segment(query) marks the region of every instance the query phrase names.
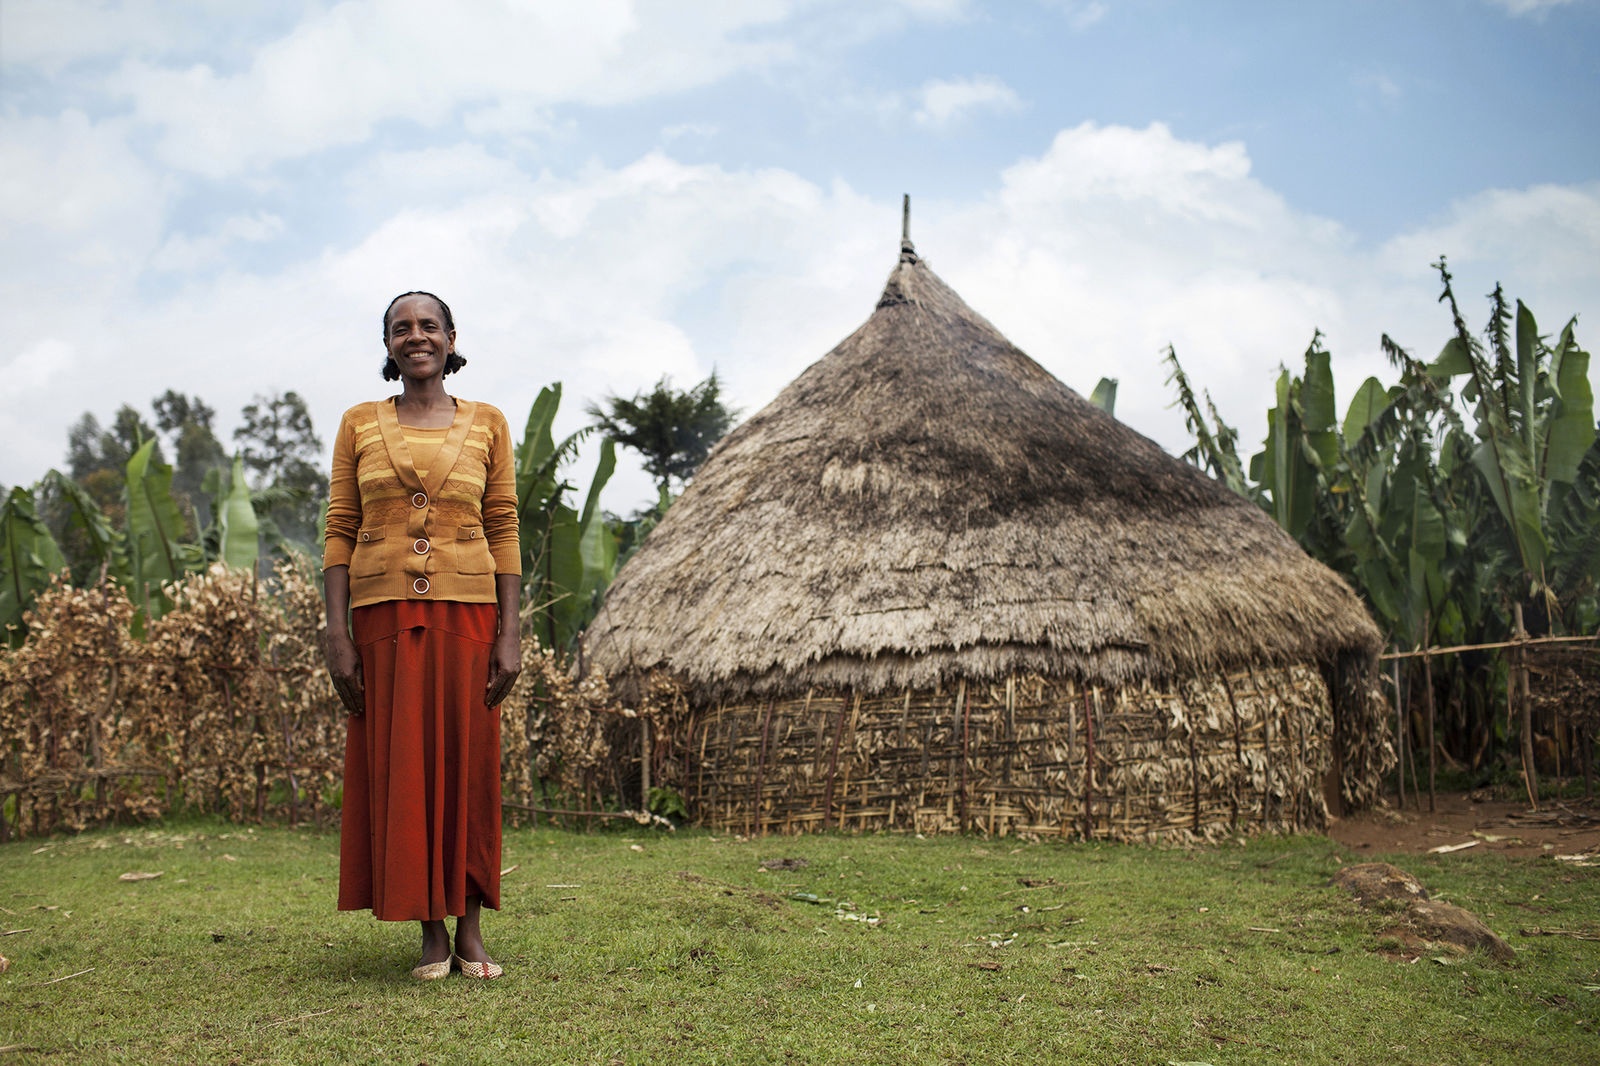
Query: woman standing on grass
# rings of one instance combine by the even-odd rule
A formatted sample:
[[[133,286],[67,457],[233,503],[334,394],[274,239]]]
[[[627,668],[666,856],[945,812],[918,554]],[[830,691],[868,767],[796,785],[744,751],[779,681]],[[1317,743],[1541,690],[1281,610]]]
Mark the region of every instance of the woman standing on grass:
[[[371,909],[380,920],[419,920],[423,953],[411,976],[424,980],[446,977],[453,968],[470,977],[493,978],[502,972],[485,950],[480,927],[480,907],[498,909],[501,848],[499,705],[519,675],[520,553],[515,475],[509,426],[499,409],[449,396],[442,380],[466,363],[455,351],[455,328],[449,307],[432,293],[410,292],[395,298],[384,315],[384,379],[402,381],[401,395],[353,407],[343,415],[334,449],[324,556],[327,621],[326,659],[335,688],[349,713],[342,813],[339,910]],[[444,919],[457,916],[453,947]]]

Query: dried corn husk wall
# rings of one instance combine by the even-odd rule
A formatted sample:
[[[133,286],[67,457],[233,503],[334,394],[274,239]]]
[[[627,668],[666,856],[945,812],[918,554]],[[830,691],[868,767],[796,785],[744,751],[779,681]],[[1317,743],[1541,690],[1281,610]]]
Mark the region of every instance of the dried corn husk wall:
[[[1316,669],[1297,667],[1224,674],[1165,690],[1148,684],[1111,689],[1027,675],[992,684],[873,696],[814,692],[799,698],[722,705],[674,717],[652,745],[653,778],[682,792],[699,823],[723,831],[755,833],[837,828],[852,830],[968,831],[1146,841],[1211,839],[1239,831],[1322,829],[1330,814],[1324,791],[1331,762],[1332,713],[1327,688]]]
[[[129,633],[134,610],[121,588],[109,583],[87,590],[56,583],[42,594],[27,615],[28,639],[0,659],[0,835],[47,832],[189,808],[257,819],[273,816],[324,821],[337,794],[345,728],[315,639],[323,614],[322,597],[307,573],[287,565],[278,570],[269,596],[249,573],[217,566],[167,587],[173,610],[148,624],[142,640]]]
[[[324,667],[321,646],[325,604],[310,572],[289,565],[278,568],[268,589],[247,573],[218,566],[167,587],[173,610],[148,624],[142,640],[130,633],[134,607],[114,583],[86,590],[56,583],[41,595],[27,614],[28,638],[18,649],[0,649],[0,840],[187,810],[217,811],[235,819],[337,822],[347,721]],[[512,803],[533,807],[558,796],[563,804],[593,809],[617,793],[607,737],[640,715],[658,713],[649,692],[633,707],[617,704],[603,679],[573,680],[568,664],[537,645],[524,618],[523,676],[502,709],[503,796]]]

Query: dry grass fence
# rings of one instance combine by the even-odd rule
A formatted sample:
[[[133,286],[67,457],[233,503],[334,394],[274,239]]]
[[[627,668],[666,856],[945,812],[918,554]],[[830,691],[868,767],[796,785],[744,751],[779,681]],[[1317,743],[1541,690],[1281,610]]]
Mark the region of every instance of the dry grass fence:
[[[237,820],[331,821],[339,806],[346,721],[322,661],[323,598],[310,572],[285,563],[266,581],[218,566],[190,576],[166,589],[174,607],[134,636],[134,607],[117,584],[80,588],[57,582],[41,595],[26,616],[27,640],[17,648],[0,651],[0,840],[191,810],[219,812]],[[512,813],[557,803],[592,810],[614,791],[606,741],[609,723],[641,713],[614,702],[603,680],[573,681],[564,663],[530,637],[525,616],[523,677],[502,709],[504,794]]]

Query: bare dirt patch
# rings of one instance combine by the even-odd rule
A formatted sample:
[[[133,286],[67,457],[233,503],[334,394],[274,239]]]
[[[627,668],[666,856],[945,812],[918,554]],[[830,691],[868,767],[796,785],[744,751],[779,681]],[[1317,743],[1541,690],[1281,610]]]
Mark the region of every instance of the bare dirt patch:
[[[1328,830],[1329,837],[1353,851],[1377,855],[1385,853],[1418,854],[1441,848],[1472,844],[1453,853],[1469,859],[1475,854],[1498,854],[1523,857],[1566,855],[1600,856],[1600,806],[1580,800],[1544,801],[1537,812],[1531,810],[1526,800],[1514,801],[1496,798],[1484,792],[1437,794],[1434,811],[1429,811],[1427,796],[1422,797],[1420,811],[1409,803],[1404,809],[1387,807],[1363,812],[1335,821]]]

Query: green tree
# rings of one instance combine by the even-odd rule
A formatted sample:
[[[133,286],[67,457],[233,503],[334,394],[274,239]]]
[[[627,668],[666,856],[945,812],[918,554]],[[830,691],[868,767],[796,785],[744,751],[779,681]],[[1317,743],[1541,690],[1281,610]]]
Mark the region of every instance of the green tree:
[[[594,427],[619,444],[637,451],[644,458],[644,467],[662,490],[669,490],[675,478],[680,487],[690,479],[718,440],[729,431],[738,412],[722,403],[720,383],[714,371],[708,378],[686,391],[673,390],[667,377],[660,379],[649,393],[636,393],[630,400],[611,395],[601,404],[591,404],[586,410],[594,420]]]
[[[305,403],[293,390],[279,394],[259,395],[242,410],[242,424],[233,434],[255,495],[256,507],[269,541],[286,541],[306,551],[313,552],[321,510],[326,497],[326,480],[318,463],[322,446]]]
[[[92,413],[86,412],[69,428],[67,462],[69,475],[98,501],[113,521],[121,521],[123,501],[122,482],[127,463],[145,442],[159,439],[156,430],[130,405],[124,404],[117,411],[109,428],[105,428]],[[164,462],[158,442],[152,458],[156,462]]]
[[[213,469],[227,467],[229,459],[213,428],[215,411],[199,399],[168,389],[151,402],[157,426],[166,437],[174,457],[173,491],[183,509],[192,515],[194,529],[204,529],[213,522],[211,502],[205,486],[208,473]]]

